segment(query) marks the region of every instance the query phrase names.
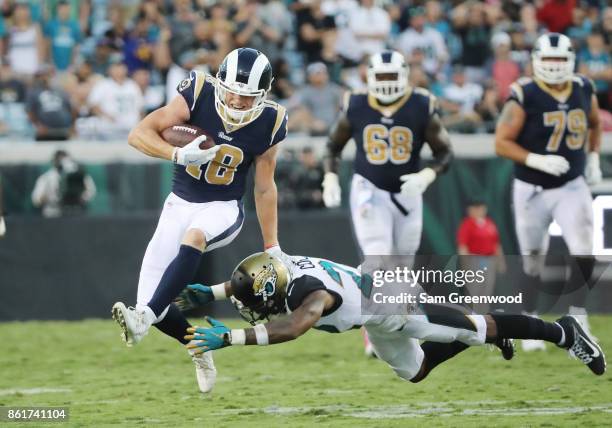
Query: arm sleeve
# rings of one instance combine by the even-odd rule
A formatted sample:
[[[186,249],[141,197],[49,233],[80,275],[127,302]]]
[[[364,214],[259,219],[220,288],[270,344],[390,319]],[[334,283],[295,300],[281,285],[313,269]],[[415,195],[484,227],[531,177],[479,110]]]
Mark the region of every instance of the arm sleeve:
[[[281,142],[285,139],[287,135],[287,131],[288,115],[286,109],[282,106],[279,105],[277,111],[277,115],[275,124],[273,130],[271,142],[270,146],[276,145]]]
[[[182,80],[177,87],[177,91],[185,100],[191,111],[194,111],[198,97],[199,97],[206,82],[206,76],[204,73],[197,71],[191,71],[188,77]]]
[[[289,285],[287,292],[287,297],[286,299],[289,310],[293,311],[299,307],[310,293],[319,290],[326,290],[326,288],[321,280],[308,275],[303,276],[298,278]]]
[[[430,120],[435,114],[441,115],[440,108],[438,100],[436,96],[430,93],[429,96],[429,105],[428,114]]]
[[[522,108],[524,104],[524,94],[523,87],[517,82],[515,82],[510,85],[510,93],[506,101],[506,103],[512,101],[516,101],[514,102],[518,103]]]
[[[583,75],[580,75],[580,78],[589,98],[592,96],[590,95],[596,94],[596,89],[595,84],[593,80]]]

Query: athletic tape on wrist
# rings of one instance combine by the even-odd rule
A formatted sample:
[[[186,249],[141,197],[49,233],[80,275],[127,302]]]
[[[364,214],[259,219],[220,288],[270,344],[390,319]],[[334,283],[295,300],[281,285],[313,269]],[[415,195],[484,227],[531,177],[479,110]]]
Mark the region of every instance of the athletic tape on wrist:
[[[227,299],[227,297],[225,289],[225,283],[220,284],[214,285],[210,287],[213,294],[215,300],[222,300]]]
[[[239,345],[245,345],[246,339],[246,333],[244,329],[232,329],[230,333],[230,338],[231,336],[230,342],[232,346]]]
[[[269,344],[269,339],[268,335],[267,330],[264,324],[257,324],[253,329],[255,333],[256,337],[256,341],[257,345],[264,345],[264,346]]]

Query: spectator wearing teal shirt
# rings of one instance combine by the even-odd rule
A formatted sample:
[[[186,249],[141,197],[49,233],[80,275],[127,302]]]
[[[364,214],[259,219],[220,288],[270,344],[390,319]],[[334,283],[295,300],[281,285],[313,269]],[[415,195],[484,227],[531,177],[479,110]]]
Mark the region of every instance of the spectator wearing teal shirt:
[[[587,37],[587,48],[583,50],[579,56],[579,71],[594,81],[597,92],[597,97],[601,108],[609,110],[611,106],[610,99],[610,91],[612,80],[612,59],[606,48],[603,36],[601,33],[594,32]]]
[[[57,18],[50,20],[45,27],[45,35],[48,37],[51,48],[51,54],[53,63],[58,71],[64,71],[70,67],[78,50],[78,45],[81,40],[81,33],[79,23],[70,17],[71,11],[70,6],[68,2],[59,2],[57,10]]]

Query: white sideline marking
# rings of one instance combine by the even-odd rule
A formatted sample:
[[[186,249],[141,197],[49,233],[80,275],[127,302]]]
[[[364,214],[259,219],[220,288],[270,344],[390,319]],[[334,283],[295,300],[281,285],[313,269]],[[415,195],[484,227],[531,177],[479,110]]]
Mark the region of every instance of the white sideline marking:
[[[469,416],[523,416],[530,415],[534,416],[571,414],[589,411],[601,411],[607,413],[612,413],[612,403],[604,403],[587,406],[550,406],[551,403],[564,403],[560,400],[539,400],[529,402],[539,407],[516,407],[508,406],[512,401],[467,401],[428,403],[416,403],[412,405],[398,405],[363,407],[354,407],[347,405],[280,407],[224,409],[212,413],[217,416],[232,415],[244,413],[263,413],[273,415],[313,414],[313,412],[321,412],[321,415],[337,413],[354,418],[375,419],[385,418],[390,419],[428,416],[433,415],[444,417]],[[483,404],[490,408],[482,408]],[[495,405],[505,405],[505,406],[495,407]],[[460,404],[463,408],[456,408]],[[477,406],[468,408],[464,406]]]
[[[72,391],[71,389],[61,388],[27,388],[25,389],[0,389],[0,396],[20,394],[25,395],[32,395],[50,393],[71,393]]]

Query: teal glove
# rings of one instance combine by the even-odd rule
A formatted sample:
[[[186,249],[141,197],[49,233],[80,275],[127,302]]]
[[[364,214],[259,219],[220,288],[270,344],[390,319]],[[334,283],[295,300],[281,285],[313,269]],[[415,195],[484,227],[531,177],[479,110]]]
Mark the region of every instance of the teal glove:
[[[230,341],[230,329],[221,322],[210,317],[206,317],[206,319],[212,328],[198,327],[191,327],[187,329],[188,334],[184,338],[193,342],[187,345],[187,348],[193,350],[194,355],[226,347],[231,345]]]
[[[190,284],[177,297],[174,302],[181,311],[187,311],[207,304],[215,300],[211,287],[200,284]]]

